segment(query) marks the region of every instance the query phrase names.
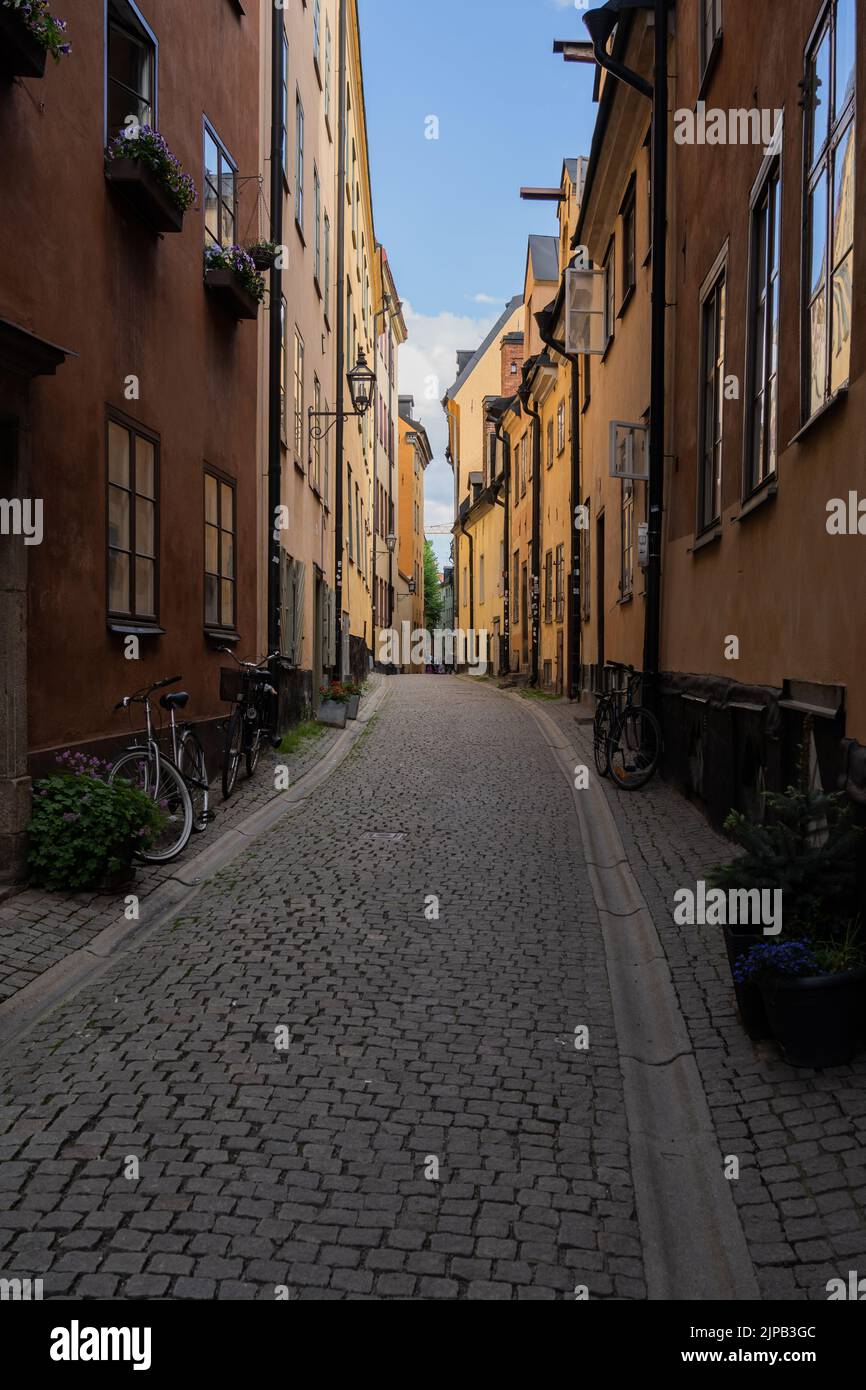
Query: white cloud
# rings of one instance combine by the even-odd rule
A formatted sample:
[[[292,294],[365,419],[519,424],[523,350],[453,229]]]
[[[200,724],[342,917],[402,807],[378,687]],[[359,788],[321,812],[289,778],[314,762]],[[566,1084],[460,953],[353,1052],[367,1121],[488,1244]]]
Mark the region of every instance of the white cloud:
[[[473,302],[478,304],[495,305],[500,305],[504,306],[505,300],[482,293],[478,293],[473,296],[467,296]]]
[[[409,336],[399,353],[399,391],[401,395],[413,395],[415,399],[415,415],[425,426],[433,453],[433,460],[425,474],[425,515],[428,524],[444,524],[453,522],[453,473],[445,458],[448,438],[446,417],[440,401],[457,377],[457,352],[478,347],[498,319],[499,313],[479,318],[445,312],[432,316],[416,313],[407,300],[403,302],[403,312]],[[437,552],[442,553],[442,547],[437,544]],[[492,301],[504,305],[504,301]]]

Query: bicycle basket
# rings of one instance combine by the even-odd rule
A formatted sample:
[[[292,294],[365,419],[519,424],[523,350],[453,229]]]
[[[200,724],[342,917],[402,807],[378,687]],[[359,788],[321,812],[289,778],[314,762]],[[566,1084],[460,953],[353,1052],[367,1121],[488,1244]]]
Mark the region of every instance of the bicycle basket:
[[[241,699],[243,690],[243,672],[238,668],[228,668],[222,667],[220,671],[220,700],[225,703],[235,704]]]

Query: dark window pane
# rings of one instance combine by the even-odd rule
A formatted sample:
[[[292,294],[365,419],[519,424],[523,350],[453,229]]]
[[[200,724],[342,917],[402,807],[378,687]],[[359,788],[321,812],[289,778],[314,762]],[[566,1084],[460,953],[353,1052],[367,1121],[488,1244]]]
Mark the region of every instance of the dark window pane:
[[[129,556],[112,551],[109,554],[109,607],[112,612],[124,614],[128,614],[130,610],[129,576],[130,578]]]
[[[155,557],[155,511],[153,502],[138,497],[136,501],[136,522],[135,543],[137,555]]]
[[[813,62],[812,79],[814,88],[813,101],[812,143],[810,165],[814,163],[827,138],[830,113],[830,61],[831,39],[829,29],[823,39]]]
[[[825,279],[825,272],[827,232],[827,175],[822,175],[811,197],[809,214],[811,254],[810,289],[810,297],[816,293]]]
[[[155,498],[155,451],[153,442],[138,436],[135,445],[136,470],[135,477],[135,489],[138,494],[151,499]]]
[[[155,617],[155,565],[153,560],[146,558],[136,557],[136,616],[143,617]]]
[[[833,264],[837,265],[854,243],[854,197],[855,173],[853,128],[853,122],[847,128],[836,148],[834,156],[833,237]]]
[[[129,464],[129,432],[113,422],[109,422],[108,429],[109,459],[109,481],[124,487],[130,487]]]
[[[218,625],[220,621],[219,612],[219,582],[217,578],[206,574],[205,581],[205,622],[211,625]]]
[[[205,531],[205,569],[212,574],[219,574],[219,533],[216,527],[206,524]]]
[[[130,493],[113,486],[109,486],[109,545],[123,549],[129,549],[130,539]]]

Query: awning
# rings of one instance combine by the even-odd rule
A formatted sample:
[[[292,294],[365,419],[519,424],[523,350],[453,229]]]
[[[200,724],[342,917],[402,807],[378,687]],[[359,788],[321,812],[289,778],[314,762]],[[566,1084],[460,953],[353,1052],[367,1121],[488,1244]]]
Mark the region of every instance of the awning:
[[[63,365],[68,358],[79,356],[72,350],[66,349],[39,337],[9,320],[0,318],[0,373],[10,374],[31,379],[38,376],[55,374],[58,366]]]

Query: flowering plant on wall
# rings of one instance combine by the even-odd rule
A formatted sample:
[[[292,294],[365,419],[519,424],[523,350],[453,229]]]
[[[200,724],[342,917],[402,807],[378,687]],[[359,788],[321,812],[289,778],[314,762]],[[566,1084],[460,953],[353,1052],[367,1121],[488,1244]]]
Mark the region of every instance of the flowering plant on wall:
[[[13,11],[20,19],[24,25],[51,55],[56,62],[71,52],[71,46],[64,37],[67,26],[65,20],[57,18],[50,13],[47,0],[0,0],[2,7]]]
[[[115,160],[127,159],[140,161],[151,169],[165,191],[181,212],[185,213],[196,201],[197,191],[192,177],[183,171],[179,161],[169,148],[163,136],[157,131],[145,125],[130,128],[118,135],[107,147],[105,159],[107,167]]]
[[[212,246],[205,248],[204,256],[205,270],[226,269],[233,271],[243,286],[256,301],[261,302],[265,295],[265,281],[257,269],[254,261],[248,252],[240,246],[234,245],[227,248]]]

